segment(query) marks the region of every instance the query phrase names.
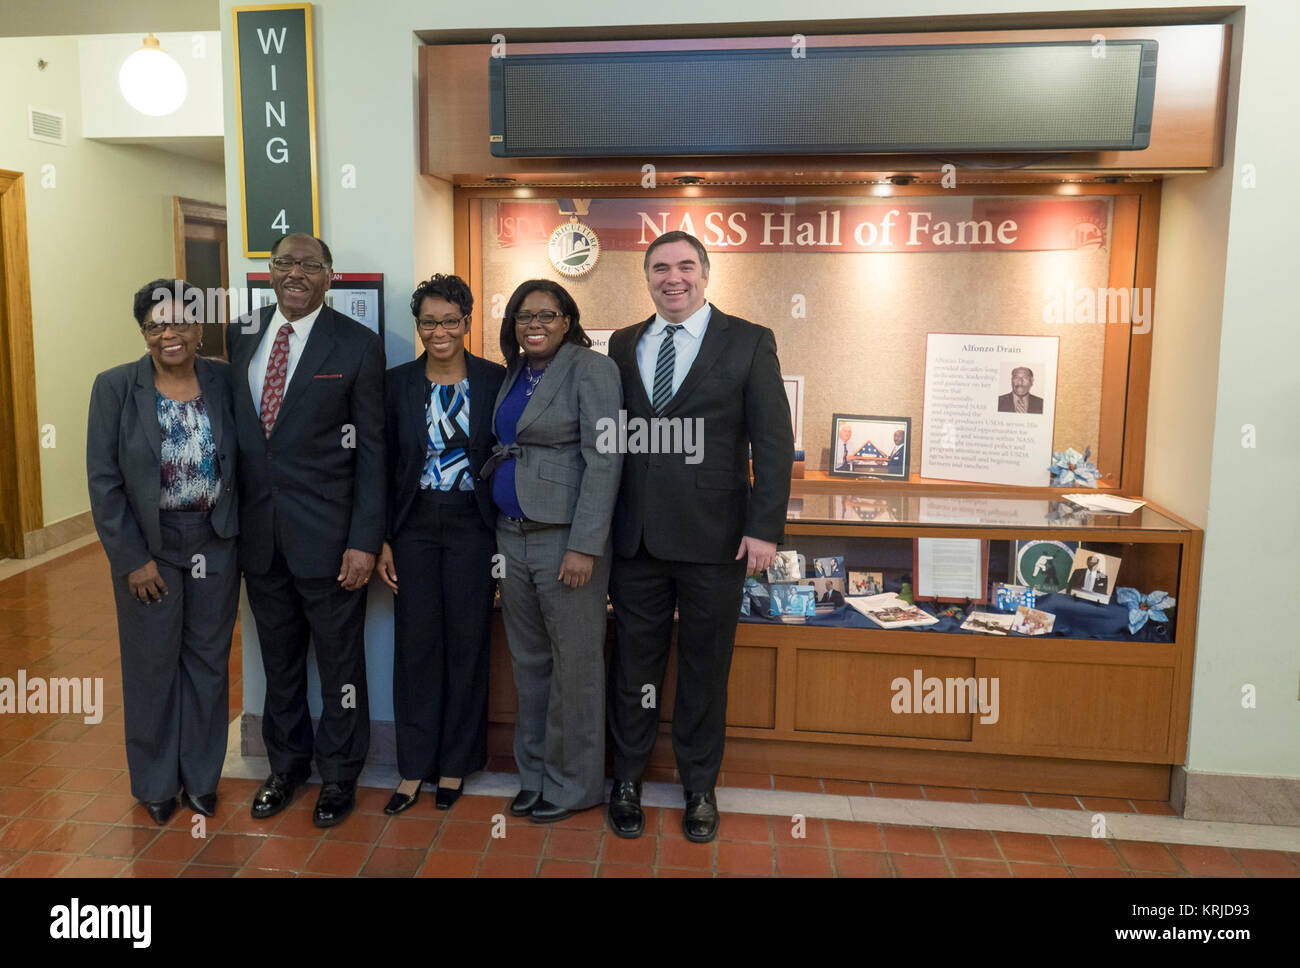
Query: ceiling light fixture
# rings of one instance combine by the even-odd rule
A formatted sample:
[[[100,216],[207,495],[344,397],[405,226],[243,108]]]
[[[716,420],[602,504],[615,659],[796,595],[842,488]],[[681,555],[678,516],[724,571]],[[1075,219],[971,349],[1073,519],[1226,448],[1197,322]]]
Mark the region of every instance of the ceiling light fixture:
[[[119,71],[119,86],[125,100],[136,110],[143,114],[158,117],[174,113],[185,101],[188,91],[188,84],[184,71],[176,60],[162,49],[158,40],[151,32],[143,40],[142,47],[126,58]]]

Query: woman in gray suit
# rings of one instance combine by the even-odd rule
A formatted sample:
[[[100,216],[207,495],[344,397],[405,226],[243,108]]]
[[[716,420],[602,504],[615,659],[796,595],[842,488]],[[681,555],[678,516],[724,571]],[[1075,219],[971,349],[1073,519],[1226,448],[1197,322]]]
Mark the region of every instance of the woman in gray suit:
[[[157,279],[134,294],[134,314],[148,351],[142,358],[98,374],[91,393],[87,439],[87,471],[92,515],[112,570],[122,663],[126,749],[132,792],[160,826],[172,816],[180,787],[189,808],[208,817],[215,815],[217,786],[225,753],[228,719],[228,664],[240,586],[233,539],[236,533],[234,416],[227,363],[196,357],[201,338],[203,291],[180,280]]]
[[[621,378],[614,362],[594,351],[579,323],[579,309],[567,290],[550,280],[531,280],[520,285],[507,303],[499,341],[508,370],[496,401],[493,423],[498,442],[483,476],[492,475],[493,497],[499,509],[496,544],[505,561],[501,603],[519,699],[514,742],[522,789],[511,805],[511,814],[547,824],[602,802],[604,789],[604,651],[611,520],[624,458],[614,447],[597,446],[603,428],[616,425],[622,401]]]

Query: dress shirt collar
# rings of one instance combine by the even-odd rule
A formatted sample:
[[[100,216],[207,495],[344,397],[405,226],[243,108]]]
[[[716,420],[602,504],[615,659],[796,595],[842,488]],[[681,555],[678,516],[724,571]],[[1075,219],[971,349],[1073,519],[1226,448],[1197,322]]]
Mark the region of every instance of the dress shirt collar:
[[[701,340],[711,315],[711,306],[706,300],[702,307],[681,323],[689,334],[696,340]],[[659,336],[670,323],[660,315],[657,312],[646,334],[650,336]]]
[[[309,336],[312,328],[324,305],[323,303],[315,310],[291,323],[295,335],[305,342]],[[277,304],[270,323],[269,330],[273,339],[283,325],[288,322]]]

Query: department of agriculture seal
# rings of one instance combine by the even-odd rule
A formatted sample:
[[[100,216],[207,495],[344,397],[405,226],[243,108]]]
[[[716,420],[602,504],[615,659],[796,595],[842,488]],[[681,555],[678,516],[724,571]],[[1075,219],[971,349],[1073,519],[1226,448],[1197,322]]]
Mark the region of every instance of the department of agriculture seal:
[[[594,231],[574,218],[556,228],[548,240],[548,252],[551,263],[558,272],[567,277],[577,277],[585,275],[594,268],[600,254],[600,243]]]

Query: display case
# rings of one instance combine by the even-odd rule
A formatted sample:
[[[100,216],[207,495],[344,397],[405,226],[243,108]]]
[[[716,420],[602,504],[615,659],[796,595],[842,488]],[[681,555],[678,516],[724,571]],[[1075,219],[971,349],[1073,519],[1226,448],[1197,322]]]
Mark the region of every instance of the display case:
[[[1170,767],[1185,759],[1202,531],[1152,503],[1128,515],[1086,514],[1061,499],[1059,490],[1037,489],[1030,493],[815,479],[793,482],[784,549],[800,551],[811,567],[816,556],[844,556],[846,569],[882,572],[887,592],[912,576],[914,538],[978,538],[987,541],[989,582],[1009,579],[1012,543],[1032,539],[1058,541],[1121,560],[1112,586],[1165,591],[1177,601],[1165,623],[1151,621],[1135,635],[1127,631],[1127,607],[1076,600],[1061,591],[1039,597],[1037,607],[1058,616],[1051,634],[997,636],[962,631],[952,617],[924,629],[882,629],[845,605],[795,625],[765,615],[740,619],[729,683],[725,771],[1154,799],[1168,798]],[[497,634],[493,672],[494,751],[504,753],[514,704],[504,637]],[[672,768],[670,729],[676,671],[672,661],[664,684],[661,735],[652,764]],[[946,711],[926,711],[922,698],[942,682],[949,704]],[[951,699],[970,694],[966,711],[952,711]],[[948,606],[924,601],[920,607],[933,614]]]

